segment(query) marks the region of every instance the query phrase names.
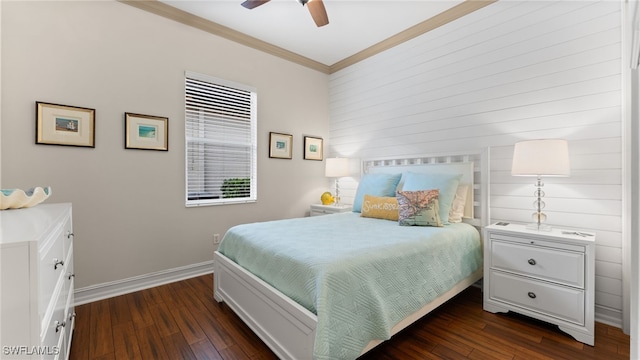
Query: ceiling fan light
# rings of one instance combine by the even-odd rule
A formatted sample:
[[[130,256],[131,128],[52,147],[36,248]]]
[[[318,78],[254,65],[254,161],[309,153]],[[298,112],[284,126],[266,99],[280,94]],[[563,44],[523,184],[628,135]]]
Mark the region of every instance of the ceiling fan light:
[[[304,6],[305,4],[309,2],[309,0],[297,0],[300,4]]]

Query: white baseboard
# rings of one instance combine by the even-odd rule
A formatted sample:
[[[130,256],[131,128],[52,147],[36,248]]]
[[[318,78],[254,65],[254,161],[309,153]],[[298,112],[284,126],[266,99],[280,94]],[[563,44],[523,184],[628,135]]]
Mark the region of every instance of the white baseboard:
[[[162,285],[203,275],[213,273],[213,260],[204,262],[142,275],[110,282],[93,285],[74,290],[74,305],[80,305],[117,296]]]
[[[596,305],[595,308],[595,321],[616,327],[621,328],[622,330],[623,323],[622,318],[622,314],[621,310],[617,310],[602,306]]]

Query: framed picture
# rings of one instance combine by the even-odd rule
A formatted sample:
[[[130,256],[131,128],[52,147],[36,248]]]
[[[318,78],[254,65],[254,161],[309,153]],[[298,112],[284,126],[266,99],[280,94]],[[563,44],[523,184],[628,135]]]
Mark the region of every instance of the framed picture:
[[[130,113],[125,113],[125,149],[132,149],[155,150],[162,151],[168,151],[168,118],[155,116]]]
[[[323,138],[318,138],[306,136],[304,138],[304,160],[316,160],[323,161]]]
[[[36,101],[36,144],[65,145],[69,146],[90,147],[95,148],[95,109],[69,106],[42,102]]]
[[[269,157],[273,158],[292,159],[292,147],[293,135],[285,134],[270,132],[269,149]]]

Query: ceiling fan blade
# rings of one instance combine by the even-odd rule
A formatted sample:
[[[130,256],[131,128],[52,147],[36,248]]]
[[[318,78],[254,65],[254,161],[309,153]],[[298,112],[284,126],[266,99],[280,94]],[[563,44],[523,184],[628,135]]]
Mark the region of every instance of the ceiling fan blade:
[[[246,8],[248,9],[252,9],[259,6],[264,4],[270,1],[271,0],[245,0],[241,5]]]
[[[314,21],[318,27],[321,27],[328,24],[329,22],[328,16],[322,0],[311,0],[306,4]]]

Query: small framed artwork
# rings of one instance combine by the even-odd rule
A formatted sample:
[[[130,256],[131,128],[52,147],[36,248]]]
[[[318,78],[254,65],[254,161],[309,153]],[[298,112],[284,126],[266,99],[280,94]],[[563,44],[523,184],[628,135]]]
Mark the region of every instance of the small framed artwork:
[[[323,138],[318,138],[306,136],[304,138],[304,160],[316,160],[323,161]]]
[[[36,144],[63,145],[95,148],[95,109],[40,102],[36,101]]]
[[[269,157],[273,158],[292,159],[292,147],[293,135],[285,134],[270,132],[269,149]]]
[[[130,113],[125,113],[125,149],[131,149],[154,150],[163,151],[168,151],[168,118],[155,116]]]

